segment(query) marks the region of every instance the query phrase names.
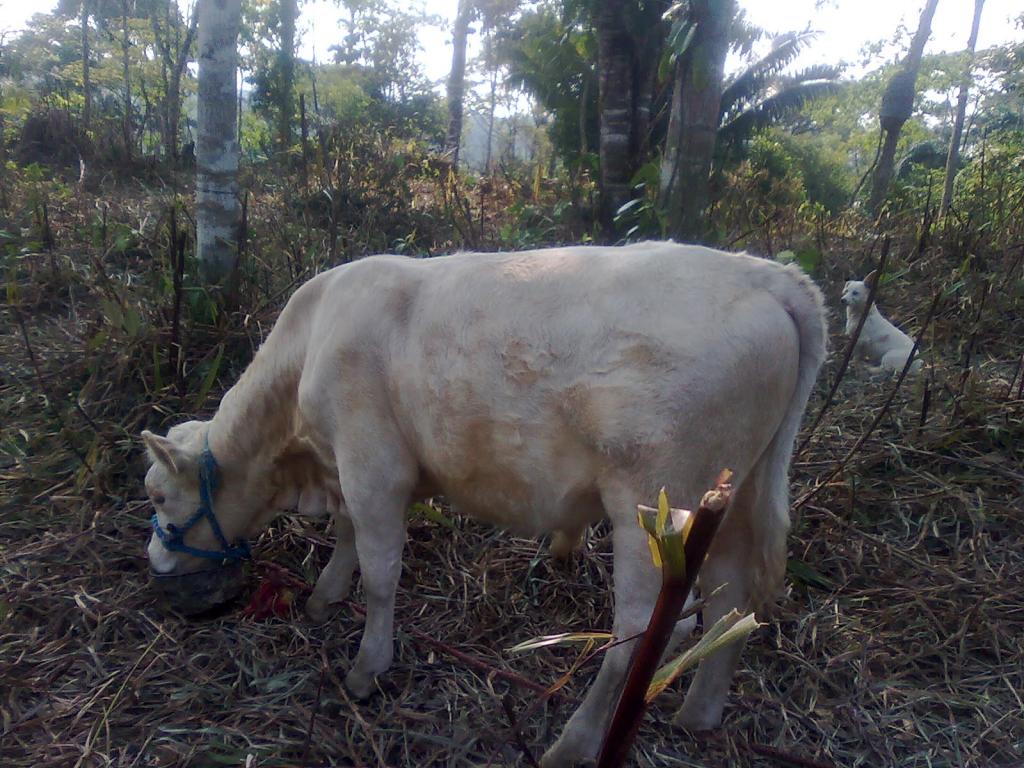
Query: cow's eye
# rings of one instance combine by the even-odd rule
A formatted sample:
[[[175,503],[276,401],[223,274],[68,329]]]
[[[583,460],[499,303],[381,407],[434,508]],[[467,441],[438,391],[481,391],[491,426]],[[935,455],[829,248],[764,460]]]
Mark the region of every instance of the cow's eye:
[[[157,506],[164,505],[166,498],[162,495],[157,495],[152,497],[152,503]]]

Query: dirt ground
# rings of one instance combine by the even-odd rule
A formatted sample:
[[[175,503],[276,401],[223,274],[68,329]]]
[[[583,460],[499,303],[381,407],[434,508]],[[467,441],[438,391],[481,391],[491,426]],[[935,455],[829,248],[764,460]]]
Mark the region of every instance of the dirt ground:
[[[142,427],[174,423],[182,401],[148,391],[133,367],[98,353],[119,341],[98,336],[102,292],[64,254],[51,275],[46,258],[22,270],[0,327],[0,412],[5,413],[0,442],[0,764],[7,766],[446,766],[527,765],[550,744],[585,689],[594,667],[583,668],[513,734],[511,725],[573,662],[575,651],[559,647],[514,656],[508,647],[541,634],[609,628],[610,537],[603,526],[588,532],[584,549],[566,566],[550,560],[543,545],[455,517],[450,527],[418,515],[412,519],[398,604],[397,656],[379,695],[365,704],[351,701],[340,682],[360,636],[360,613],[350,605],[319,627],[302,617],[302,584],[311,585],[330,554],[330,538],[320,523],[295,517],[280,518],[255,544],[254,584],[290,574],[294,607],[283,615],[257,619],[236,606],[223,615],[198,621],[160,613],[149,590],[145,555],[149,511],[141,489],[143,463],[136,436]],[[684,689],[676,685],[656,702],[638,738],[635,766],[991,767],[1024,765],[1024,403],[1019,386],[1020,318],[990,302],[982,323],[970,326],[977,303],[945,302],[926,341],[928,365],[922,377],[904,384],[885,411],[893,381],[872,378],[856,365],[843,379],[829,410],[793,464],[794,521],[786,595],[747,646],[720,731],[695,736],[669,726]],[[916,330],[927,306],[926,265],[918,265],[883,299],[891,317]],[[816,414],[841,362],[843,342],[839,336],[809,414]],[[225,370],[197,409],[206,413],[233,372]],[[839,268],[821,281],[834,308],[841,280]],[[231,343],[245,351],[269,313]],[[135,359],[165,354],[160,344]],[[210,340],[194,336],[193,351]],[[855,445],[881,415],[870,437]]]

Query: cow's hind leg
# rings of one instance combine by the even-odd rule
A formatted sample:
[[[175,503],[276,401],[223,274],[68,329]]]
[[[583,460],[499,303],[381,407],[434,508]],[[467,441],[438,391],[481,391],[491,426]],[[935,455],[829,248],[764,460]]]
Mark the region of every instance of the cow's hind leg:
[[[651,560],[645,534],[636,521],[637,494],[621,492],[601,495],[613,525],[614,570],[613,574],[615,607],[613,633],[619,639],[637,635],[646,629],[660,588],[661,579]],[[621,691],[635,642],[618,644],[606,652],[599,672],[582,703],[569,720],[560,738],[545,754],[541,762],[542,768],[559,768],[593,760],[597,756],[612,709]]]
[[[305,610],[308,616],[319,624],[327,619],[331,605],[344,601],[348,596],[357,559],[353,526],[346,509],[342,503],[342,508],[333,514],[333,524],[335,536],[335,546],[330,559],[318,578],[315,588],[307,601]]]
[[[754,581],[764,576],[764,563],[785,564],[785,529],[767,537],[759,533],[765,520],[785,519],[788,491],[785,487],[785,476],[781,479],[783,495],[775,500],[775,505],[782,504],[781,510],[772,508],[772,499],[766,498],[756,479],[756,473],[751,473],[734,495],[730,507],[700,572],[699,579],[703,594],[712,595],[704,611],[705,628],[710,628],[719,619],[733,609],[744,613],[750,609],[752,600],[759,587]],[[743,641],[734,643],[701,662],[675,720],[676,724],[693,731],[710,730],[720,724],[730,685],[744,645]]]

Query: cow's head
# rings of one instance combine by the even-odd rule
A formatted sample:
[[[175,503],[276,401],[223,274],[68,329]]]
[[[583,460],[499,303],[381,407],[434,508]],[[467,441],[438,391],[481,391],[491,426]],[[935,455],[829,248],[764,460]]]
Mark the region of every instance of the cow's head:
[[[185,614],[201,613],[235,598],[244,585],[242,562],[249,557],[248,540],[259,532],[279,511],[296,506],[300,495],[297,489],[310,484],[311,453],[293,445],[269,458],[257,453],[240,457],[231,451],[217,457],[208,445],[209,422],[190,421],[172,428],[165,438],[145,430],[141,435],[152,463],[145,478],[146,491],[154,507],[153,528],[147,551],[157,590],[169,606]]]

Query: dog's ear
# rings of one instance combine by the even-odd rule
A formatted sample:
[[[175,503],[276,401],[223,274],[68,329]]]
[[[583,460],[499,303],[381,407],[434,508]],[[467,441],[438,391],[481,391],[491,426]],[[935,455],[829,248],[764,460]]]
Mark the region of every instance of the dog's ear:
[[[877,270],[874,270],[865,277],[863,281],[867,286],[872,287],[876,284],[878,278],[878,274]]]

